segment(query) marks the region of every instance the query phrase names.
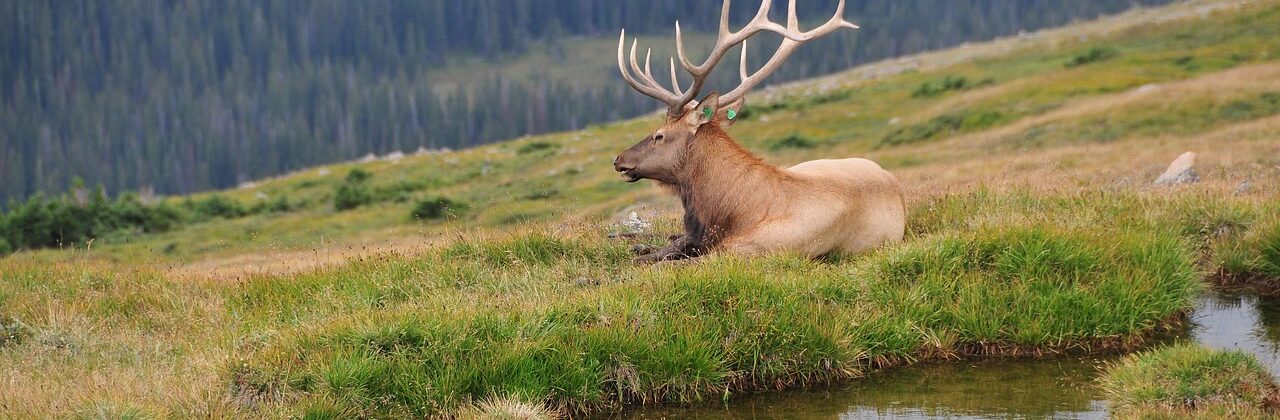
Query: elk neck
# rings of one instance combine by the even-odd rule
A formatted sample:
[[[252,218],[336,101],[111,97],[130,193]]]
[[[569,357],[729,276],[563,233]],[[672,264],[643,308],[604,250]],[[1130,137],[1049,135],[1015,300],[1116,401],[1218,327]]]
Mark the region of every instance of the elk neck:
[[[780,209],[774,208],[787,202],[786,185],[792,182],[791,176],[762,160],[742,147],[714,122],[701,127],[690,145],[681,171],[678,176],[676,187],[686,213],[685,222],[686,233],[700,240],[702,247],[713,247],[722,239],[755,226]]]

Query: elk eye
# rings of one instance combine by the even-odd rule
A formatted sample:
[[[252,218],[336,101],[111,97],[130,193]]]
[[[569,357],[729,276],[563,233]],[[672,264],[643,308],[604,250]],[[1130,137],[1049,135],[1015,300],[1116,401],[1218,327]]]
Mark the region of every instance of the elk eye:
[[[660,142],[664,140],[664,136],[662,134],[659,134],[655,135],[654,139],[656,142]]]

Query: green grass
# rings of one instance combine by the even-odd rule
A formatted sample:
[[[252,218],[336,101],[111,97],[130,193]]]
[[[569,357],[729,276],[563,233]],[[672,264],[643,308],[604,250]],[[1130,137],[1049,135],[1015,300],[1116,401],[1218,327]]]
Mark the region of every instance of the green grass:
[[[1117,416],[1140,418],[1191,418],[1195,417],[1234,418],[1256,418],[1271,417],[1277,390],[1274,378],[1249,354],[1237,351],[1213,350],[1198,346],[1185,344],[1167,347],[1134,355],[1108,367],[1100,382]]]
[[[912,227],[919,234],[908,243],[861,258],[815,264],[788,255],[749,260],[718,258],[695,265],[656,270],[631,267],[625,244],[601,241],[596,235],[567,238],[538,234],[497,241],[463,241],[421,257],[389,257],[296,277],[264,277],[251,281],[233,302],[249,323],[296,325],[292,331],[241,357],[226,374],[239,390],[308,415],[414,417],[447,413],[494,395],[578,412],[643,402],[689,403],[779,384],[799,385],[861,375],[880,368],[953,355],[1034,354],[1132,347],[1176,320],[1200,290],[1193,250],[1178,229],[1161,229],[1156,219],[1134,224],[1135,231],[1119,235],[1102,229],[1064,227],[1038,222],[1001,226],[985,224],[957,211]],[[957,207],[985,206],[987,199],[1024,204],[1027,214],[1055,208],[1049,217],[1083,217],[1062,204],[1078,198],[1044,199],[1022,196],[975,195],[944,198]],[[1114,206],[1142,205],[1142,201],[1118,195]]]

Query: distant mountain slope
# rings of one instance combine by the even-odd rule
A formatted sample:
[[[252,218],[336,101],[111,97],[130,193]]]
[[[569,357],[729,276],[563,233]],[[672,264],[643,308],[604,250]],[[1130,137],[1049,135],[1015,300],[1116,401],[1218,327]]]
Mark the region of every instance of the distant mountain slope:
[[[205,2],[115,0],[109,1],[64,0],[0,2],[0,173],[0,200],[66,188],[76,176],[114,192],[150,186],[165,194],[220,188],[317,164],[417,148],[465,147],[524,134],[577,128],[647,112],[653,104],[621,85],[612,73],[609,42],[621,25],[636,33],[669,36],[671,22],[679,17],[692,31],[713,29],[719,2],[663,0],[389,1],[350,2],[285,0]],[[873,60],[1082,19],[1166,0],[1006,1],[852,0],[848,15],[865,28],[803,48],[773,81],[785,81],[826,73]],[[799,8],[806,18],[826,17],[835,1],[806,1]],[[738,1],[731,12],[741,22],[754,11],[755,1]],[[583,43],[594,45],[591,56],[574,55]]]

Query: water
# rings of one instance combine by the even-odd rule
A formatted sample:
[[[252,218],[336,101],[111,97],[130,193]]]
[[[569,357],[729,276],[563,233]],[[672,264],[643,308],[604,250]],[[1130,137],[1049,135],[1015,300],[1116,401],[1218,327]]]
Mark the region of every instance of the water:
[[[729,404],[684,408],[660,408],[631,411],[621,417],[632,419],[687,418],[696,419],[811,419],[892,417],[899,418],[1047,418],[1090,419],[1107,417],[1107,406],[1095,384],[1101,366],[1120,356],[1090,356],[1032,360],[996,360],[918,365],[875,374],[850,384],[823,389],[761,394],[732,400]],[[1191,318],[1192,326],[1181,336],[1172,340],[1192,340],[1212,348],[1241,350],[1254,354],[1263,365],[1280,378],[1280,299],[1264,299],[1252,295],[1210,294],[1199,299]]]

